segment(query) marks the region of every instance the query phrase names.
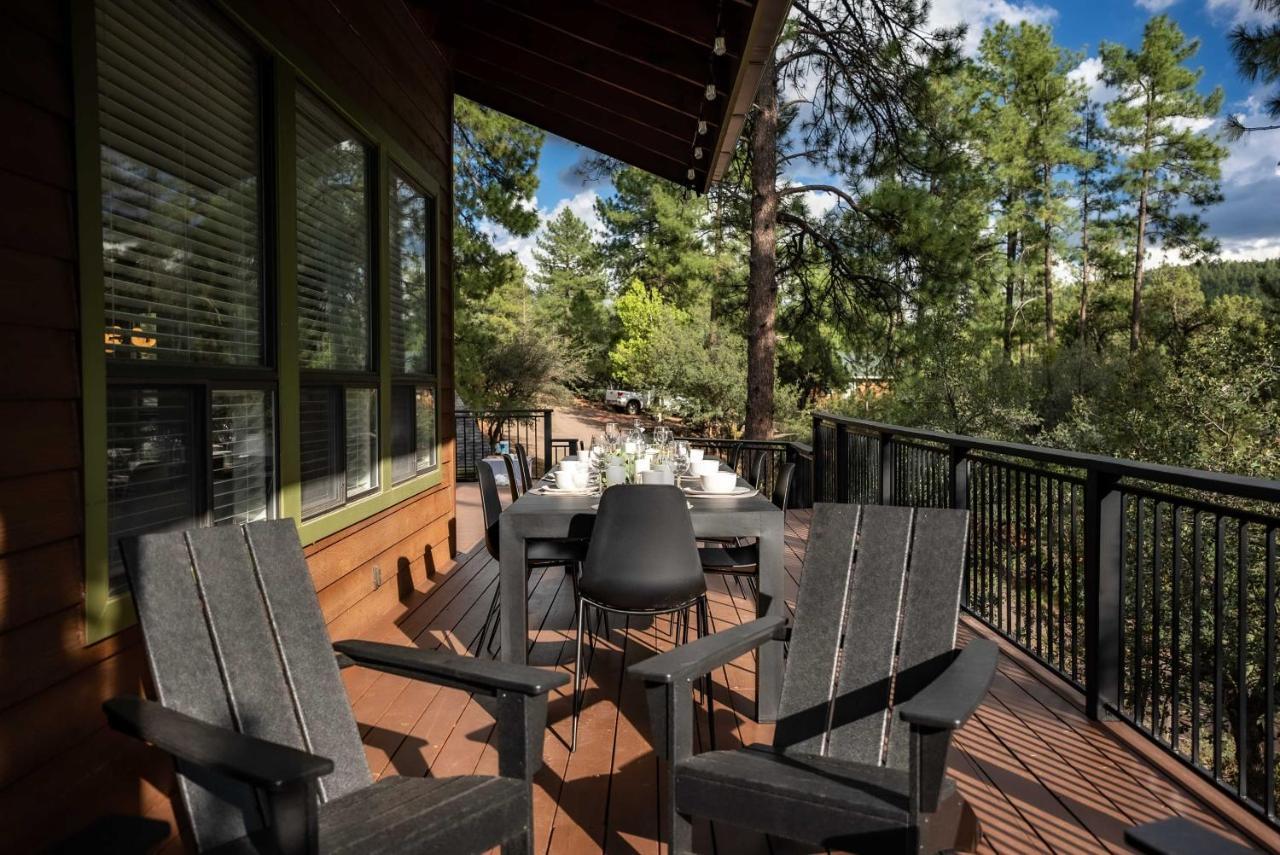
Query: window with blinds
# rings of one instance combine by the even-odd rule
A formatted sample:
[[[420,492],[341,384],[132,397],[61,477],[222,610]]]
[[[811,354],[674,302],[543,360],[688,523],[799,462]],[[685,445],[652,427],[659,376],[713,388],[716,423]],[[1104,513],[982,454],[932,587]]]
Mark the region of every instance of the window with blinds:
[[[260,113],[262,83],[258,58],[247,43],[204,5],[184,0],[97,0],[96,11],[103,259],[104,334],[107,374],[108,583],[113,593],[124,589],[119,539],[151,531],[253,521],[275,515],[274,375],[265,358]]]
[[[105,321],[104,338],[108,360],[147,360],[164,363],[253,365],[263,361],[258,64],[243,43],[192,3],[148,0],[103,0],[97,3],[98,79],[100,117]]]
[[[364,371],[372,369],[371,350],[370,202],[368,192],[369,150],[351,128],[306,88],[298,88],[296,100],[297,290],[298,332],[301,364],[304,368]]]
[[[123,565],[117,545],[118,539],[151,531],[182,530],[198,524],[202,520],[201,469],[197,438],[199,431],[194,412],[194,394],[186,388],[119,387],[110,389],[107,402],[107,485],[108,489],[109,579],[113,592],[126,588]]]
[[[390,186],[390,237],[389,260],[390,300],[390,348],[392,373],[399,375],[420,375],[433,373],[434,348],[431,263],[432,231],[432,200],[397,170],[392,170]]]
[[[392,480],[397,483],[434,468],[436,464],[436,420],[434,387],[396,384],[392,389]]]
[[[300,409],[301,491],[302,513],[305,518],[343,504],[345,488],[342,477],[342,435],[337,429],[343,405],[337,387],[305,387],[301,390]]]

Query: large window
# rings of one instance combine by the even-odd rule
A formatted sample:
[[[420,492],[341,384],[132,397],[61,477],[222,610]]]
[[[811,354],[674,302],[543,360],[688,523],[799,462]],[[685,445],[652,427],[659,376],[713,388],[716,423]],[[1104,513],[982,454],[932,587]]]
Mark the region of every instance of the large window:
[[[274,497],[273,378],[266,358],[262,256],[260,88],[259,62],[249,47],[200,7],[188,2],[157,3],[140,0],[102,0],[97,7],[103,286],[103,343],[109,388],[106,405],[108,542],[145,531],[263,518],[272,514]],[[123,581],[116,549],[109,550],[110,586],[119,590]]]
[[[313,452],[304,457],[302,490],[304,518],[329,510],[379,488],[377,375],[373,358],[371,247],[371,152],[354,130],[304,86],[296,92],[297,295],[300,362],[305,372],[302,427],[304,447]]]
[[[245,522],[282,515],[298,519],[304,543],[326,536],[437,483],[436,209],[431,180],[415,169],[392,140],[345,103],[341,108],[287,61],[280,61],[233,22],[238,7],[199,0],[96,0],[72,5],[76,34],[93,32],[93,50],[75,50],[75,84],[97,111],[76,121],[80,175],[98,175],[99,187],[79,207],[82,241],[101,232],[100,279],[97,249],[89,243],[82,268],[85,455],[87,639],[96,640],[124,626],[130,617],[117,541],[143,532]]]
[[[393,384],[391,408],[392,454],[392,478],[398,482],[435,467],[436,459],[434,284],[433,279],[434,213],[433,200],[398,170],[392,169],[389,191],[389,220],[390,355]]]

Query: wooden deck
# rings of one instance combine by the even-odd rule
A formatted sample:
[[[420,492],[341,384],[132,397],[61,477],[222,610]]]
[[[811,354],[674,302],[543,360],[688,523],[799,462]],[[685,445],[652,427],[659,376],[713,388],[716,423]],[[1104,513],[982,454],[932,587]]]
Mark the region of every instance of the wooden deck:
[[[1006,651],[988,700],[957,738],[950,769],[979,815],[984,831],[982,852],[1124,852],[1123,831],[1132,824],[1175,815],[1186,816],[1234,837],[1227,824],[1193,795],[1116,739],[1108,728],[1089,721],[1047,673]],[[570,702],[568,687],[551,698],[545,760],[535,791],[538,852],[660,852],[658,762],[649,748],[642,687],[623,676],[625,667],[672,645],[665,619],[646,627],[624,626],[616,618],[607,646],[599,647],[588,669],[589,684],[576,754],[567,750]],[[490,713],[466,693],[350,668],[346,680],[374,774],[445,775],[497,772]],[[426,599],[405,605],[377,633],[381,639],[463,651],[474,644],[494,590],[497,566],[479,544],[437,575]],[[534,573],[530,589],[530,662],[573,671],[572,594],[562,569]],[[753,660],[748,656],[715,674],[716,727],[719,747],[768,740],[770,728],[753,723]],[[750,619],[750,604],[734,581],[713,580],[711,593],[713,629]],[[792,585],[788,598],[793,604],[808,531],[809,511],[789,513],[787,567]],[[767,840],[717,825],[713,842],[720,853],[769,852]],[[698,851],[712,851],[712,833],[704,824],[697,832]],[[966,620],[961,637],[971,637],[982,629]]]

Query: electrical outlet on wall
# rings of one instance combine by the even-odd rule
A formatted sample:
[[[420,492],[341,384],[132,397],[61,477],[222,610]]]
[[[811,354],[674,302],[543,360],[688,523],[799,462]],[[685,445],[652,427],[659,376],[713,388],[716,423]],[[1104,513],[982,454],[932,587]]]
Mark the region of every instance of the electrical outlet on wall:
[[[380,566],[375,565],[373,568],[373,583],[375,590],[382,585],[382,575]]]

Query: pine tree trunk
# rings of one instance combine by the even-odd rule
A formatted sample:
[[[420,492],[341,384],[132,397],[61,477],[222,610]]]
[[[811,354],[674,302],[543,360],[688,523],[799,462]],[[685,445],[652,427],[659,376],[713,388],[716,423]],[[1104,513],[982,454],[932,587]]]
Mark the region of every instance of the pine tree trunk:
[[[1142,183],[1143,188],[1140,194],[1137,224],[1137,243],[1135,253],[1135,265],[1131,317],[1130,352],[1136,352],[1140,346],[1142,310],[1142,293],[1144,282],[1145,236],[1148,215],[1147,206],[1147,176],[1144,170]]]
[[[1082,264],[1080,301],[1078,317],[1078,338],[1083,341],[1086,334],[1088,315],[1088,302],[1090,271],[1089,214],[1089,196],[1086,192],[1082,198],[1081,210],[1082,214],[1081,241]]]
[[[1016,230],[1007,233],[1006,246],[1007,271],[1005,286],[1005,303],[1003,333],[1003,352],[1005,362],[1012,362],[1014,315],[1014,298],[1015,276],[1014,265],[1017,255],[1018,236]]]
[[[1052,175],[1050,165],[1046,162],[1043,166],[1044,176],[1044,201],[1046,214],[1043,225],[1044,231],[1043,280],[1045,307],[1045,338],[1047,349],[1053,345],[1055,338],[1052,268],[1052,223],[1049,217],[1050,206],[1052,202]]]
[[[773,435],[773,422],[775,375],[777,283],[776,276],[776,226],[779,203],[777,184],[777,152],[776,147],[779,117],[774,63],[771,56],[764,68],[756,101],[757,109],[750,142],[752,158],[751,240],[747,302],[748,348],[747,363],[747,399],[745,437],[765,440]]]

